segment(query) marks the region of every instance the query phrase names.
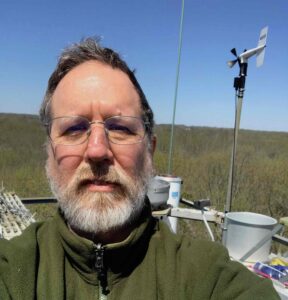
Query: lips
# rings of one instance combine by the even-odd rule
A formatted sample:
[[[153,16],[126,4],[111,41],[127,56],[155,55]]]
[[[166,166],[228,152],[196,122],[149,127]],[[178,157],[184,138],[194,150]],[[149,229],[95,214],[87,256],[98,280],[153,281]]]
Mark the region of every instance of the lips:
[[[89,191],[96,192],[111,192],[115,190],[115,189],[119,187],[119,184],[115,182],[103,180],[101,179],[85,179],[87,180],[82,180],[79,185],[80,189],[88,189]]]
[[[112,182],[100,180],[94,180],[89,182],[92,184],[99,185],[103,185],[112,184]]]

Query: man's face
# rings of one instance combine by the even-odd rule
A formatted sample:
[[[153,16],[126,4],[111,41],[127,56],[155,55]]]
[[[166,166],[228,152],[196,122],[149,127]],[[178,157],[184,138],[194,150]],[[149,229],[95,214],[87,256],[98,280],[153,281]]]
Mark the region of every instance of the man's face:
[[[148,148],[147,137],[140,143],[129,145],[121,145],[110,143],[107,138],[102,124],[94,124],[88,140],[82,144],[73,146],[68,146],[52,144],[48,148],[48,157],[46,165],[47,175],[50,181],[51,187],[55,194],[70,226],[86,232],[105,232],[122,226],[138,216],[143,207],[147,182],[152,174],[152,155]],[[118,69],[113,69],[109,66],[96,61],[88,61],[74,68],[61,80],[56,89],[52,98],[51,106],[53,118],[67,116],[82,116],[91,121],[102,121],[113,116],[128,116],[141,117],[141,110],[139,96],[127,75]]]

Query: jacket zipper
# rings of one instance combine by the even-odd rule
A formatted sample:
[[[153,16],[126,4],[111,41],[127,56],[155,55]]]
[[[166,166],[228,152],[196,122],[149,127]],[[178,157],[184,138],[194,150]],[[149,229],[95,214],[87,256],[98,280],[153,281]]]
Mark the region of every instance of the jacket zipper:
[[[107,298],[107,284],[106,271],[104,265],[104,253],[105,247],[99,243],[95,245],[94,244],[95,258],[95,269],[97,273],[98,277],[99,287],[99,299],[102,300],[106,300]]]

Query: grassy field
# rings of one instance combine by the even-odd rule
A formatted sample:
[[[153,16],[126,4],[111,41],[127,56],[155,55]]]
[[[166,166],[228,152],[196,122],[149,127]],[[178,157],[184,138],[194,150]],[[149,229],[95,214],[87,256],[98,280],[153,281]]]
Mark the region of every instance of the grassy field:
[[[239,144],[237,155],[235,183],[233,189],[233,210],[251,211],[270,215],[277,218],[288,215],[288,133],[272,132],[264,132],[241,130],[239,137]],[[175,130],[175,135],[173,163],[173,173],[182,178],[184,182],[182,188],[183,197],[193,200],[204,198],[210,198],[214,207],[219,210],[223,210],[226,197],[229,167],[233,133],[231,129],[177,126]],[[36,116],[28,115],[0,114],[0,181],[7,191],[15,191],[19,197],[26,197],[47,196],[51,195],[44,173],[45,151],[43,145],[45,141],[45,133]],[[158,148],[155,154],[154,162],[158,174],[167,173],[167,166],[170,126],[166,125],[158,125],[156,129],[158,140]],[[47,218],[55,211],[55,207],[38,205],[31,208],[37,213],[36,218],[41,219]],[[195,235],[199,232],[198,225],[190,225],[194,222],[183,221],[180,230]]]

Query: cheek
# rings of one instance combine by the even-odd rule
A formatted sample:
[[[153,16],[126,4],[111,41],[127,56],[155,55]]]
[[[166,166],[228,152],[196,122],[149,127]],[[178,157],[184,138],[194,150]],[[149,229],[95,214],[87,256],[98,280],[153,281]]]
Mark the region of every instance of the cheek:
[[[81,153],[81,149],[79,149],[76,147],[70,148],[68,152],[67,150],[67,146],[63,146],[65,147],[59,145],[54,148],[54,158],[55,162],[57,165],[58,170],[63,173],[68,173],[73,171],[76,170],[83,160],[83,154],[79,154]]]
[[[113,152],[115,153],[115,160],[126,173],[131,176],[135,176],[143,167],[146,150],[144,147],[139,147],[139,145],[131,145],[131,146],[123,148],[124,149],[117,149],[117,152]]]

